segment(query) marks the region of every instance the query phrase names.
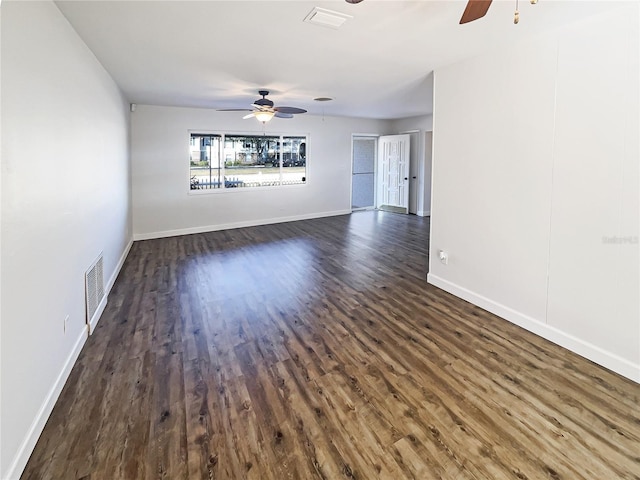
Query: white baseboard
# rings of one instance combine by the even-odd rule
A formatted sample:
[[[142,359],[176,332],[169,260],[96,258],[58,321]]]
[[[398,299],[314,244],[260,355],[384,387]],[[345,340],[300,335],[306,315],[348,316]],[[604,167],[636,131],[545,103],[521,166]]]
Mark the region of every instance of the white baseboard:
[[[93,332],[107,303],[107,298],[124,263],[133,243],[133,239],[130,239],[105,287],[105,295],[91,321],[89,325],[89,332],[83,328],[64,364],[62,369],[39,410],[25,437],[8,469],[1,478],[4,480],[12,480],[20,477],[53,409],[75,363],[87,339],[89,334]]]
[[[105,294],[98,306],[93,316],[88,324],[88,334],[91,335],[94,331],[97,326],[99,320],[106,307],[108,299],[108,292],[105,292]]]
[[[640,384],[640,364],[636,364],[617,355],[556,328],[519,312],[476,293],[429,273],[426,280],[431,284],[467,301],[550,341]]]
[[[105,296],[108,296],[108,294],[111,290],[124,264],[133,244],[133,238],[131,238],[128,243],[123,252],[114,270],[105,287],[105,292],[106,292]]]
[[[429,216],[430,216],[430,212],[429,210],[425,211],[421,210],[418,210],[416,214],[418,216],[424,217]]]
[[[376,206],[371,206],[369,207],[359,207],[353,208],[352,207],[351,212],[372,211],[376,210]]]
[[[66,360],[62,369],[34,419],[16,455],[2,478],[6,480],[18,479],[24,469],[44,427],[64,386],[67,379],[87,339],[87,331],[83,328]]]
[[[342,215],[351,214],[351,209],[334,211],[314,213],[284,217],[279,217],[268,219],[253,220],[230,223],[194,227],[172,230],[134,234],[133,241],[145,240],[192,234],[239,228],[256,226],[303,220]]]
[[[130,239],[121,256],[114,270],[105,287],[105,294],[102,300],[98,306],[89,324],[89,336],[93,333],[106,307],[109,294],[116,280],[133,244],[133,239]]]

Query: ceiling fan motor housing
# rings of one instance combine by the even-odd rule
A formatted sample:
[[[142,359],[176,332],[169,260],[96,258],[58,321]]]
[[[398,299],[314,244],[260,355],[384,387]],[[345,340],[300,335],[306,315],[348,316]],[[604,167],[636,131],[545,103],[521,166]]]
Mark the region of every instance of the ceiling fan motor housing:
[[[263,98],[259,99],[254,102],[254,105],[269,107],[273,107],[274,106],[274,102],[270,100],[265,98],[269,93],[269,91],[264,90],[260,90],[259,93]]]
[[[262,106],[273,107],[274,103],[274,102],[265,98],[263,98],[258,100],[257,100],[253,103],[256,105]]]

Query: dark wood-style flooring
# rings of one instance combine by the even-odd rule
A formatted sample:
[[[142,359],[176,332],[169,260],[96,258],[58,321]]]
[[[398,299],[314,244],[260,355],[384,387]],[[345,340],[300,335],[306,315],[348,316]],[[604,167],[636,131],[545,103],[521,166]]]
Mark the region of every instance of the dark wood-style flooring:
[[[640,479],[640,386],[425,283],[429,219],[378,212],[363,212],[345,216],[139,242],[134,244],[94,335],[86,343],[22,477],[26,479],[453,479]]]

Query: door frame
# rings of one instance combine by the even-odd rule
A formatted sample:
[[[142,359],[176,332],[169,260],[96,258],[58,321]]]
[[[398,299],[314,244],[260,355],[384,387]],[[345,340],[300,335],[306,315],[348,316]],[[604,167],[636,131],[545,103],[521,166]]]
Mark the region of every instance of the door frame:
[[[410,165],[409,172],[409,198],[408,213],[411,214],[417,215],[420,210],[420,197],[422,178],[422,172],[420,155],[421,129],[414,129],[405,131],[398,132],[399,135],[410,135],[409,158]]]

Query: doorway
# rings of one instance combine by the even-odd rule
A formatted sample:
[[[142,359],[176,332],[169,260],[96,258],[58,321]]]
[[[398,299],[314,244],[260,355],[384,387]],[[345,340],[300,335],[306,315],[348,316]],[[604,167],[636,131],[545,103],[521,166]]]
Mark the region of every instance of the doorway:
[[[375,208],[375,167],[376,163],[378,138],[371,136],[354,136],[352,143],[352,210],[362,210]]]

